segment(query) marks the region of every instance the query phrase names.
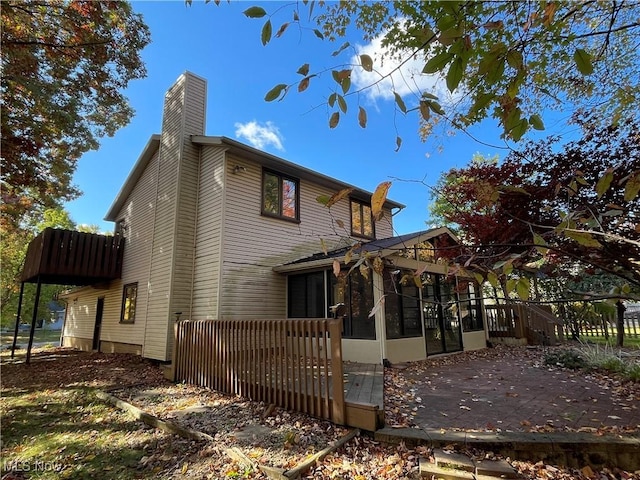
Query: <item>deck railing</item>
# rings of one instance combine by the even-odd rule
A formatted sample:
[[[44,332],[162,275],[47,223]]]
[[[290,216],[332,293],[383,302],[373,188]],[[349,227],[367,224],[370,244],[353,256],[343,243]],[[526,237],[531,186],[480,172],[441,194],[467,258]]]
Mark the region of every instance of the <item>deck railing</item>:
[[[345,409],[341,344],[341,319],[287,319],[283,320],[222,320],[180,321],[176,323],[172,370],[173,381],[190,383],[297,411],[330,420],[337,424],[345,424]]]
[[[543,306],[520,304],[510,304],[508,305],[486,305],[485,307],[489,336],[495,338],[505,337],[518,338],[526,338],[529,344],[555,344],[558,340],[557,335],[563,333],[561,328],[562,322],[553,315],[550,308]]]

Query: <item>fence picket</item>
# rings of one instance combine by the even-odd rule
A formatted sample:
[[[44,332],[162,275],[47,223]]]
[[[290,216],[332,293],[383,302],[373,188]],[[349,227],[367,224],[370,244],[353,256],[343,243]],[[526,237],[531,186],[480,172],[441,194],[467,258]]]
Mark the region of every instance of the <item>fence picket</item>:
[[[190,383],[276,405],[288,409],[293,409],[339,423],[344,423],[344,394],[342,382],[341,341],[341,327],[335,319],[282,320],[207,320],[193,321],[185,320],[177,322],[174,329],[173,371],[174,381]]]

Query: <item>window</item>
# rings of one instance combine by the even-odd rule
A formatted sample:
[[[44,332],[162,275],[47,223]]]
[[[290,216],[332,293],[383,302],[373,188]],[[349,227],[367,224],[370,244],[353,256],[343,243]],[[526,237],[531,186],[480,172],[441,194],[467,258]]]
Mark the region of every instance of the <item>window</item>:
[[[269,171],[263,171],[262,213],[266,215],[297,221],[299,218],[298,181],[294,179]]]
[[[304,274],[288,276],[288,318],[326,318],[325,303],[325,271]]]
[[[389,270],[384,270],[385,311],[386,333],[388,339],[411,337],[418,337],[422,336],[422,330],[420,308],[419,290],[416,284],[412,281],[402,281],[405,272],[399,272],[396,276]]]
[[[352,235],[370,238],[374,238],[374,226],[371,209],[371,205],[354,200],[351,200],[351,229]]]
[[[481,300],[477,297],[475,291],[475,285],[469,285],[461,289],[459,294],[460,306],[460,319],[461,317],[463,331],[467,332],[474,331],[480,331],[484,330],[484,324],[482,314]]]
[[[344,270],[337,279],[334,275],[331,275],[332,282],[331,287],[331,301],[333,305],[341,303],[345,305],[346,309],[343,326],[343,338],[370,339],[376,339],[375,324],[375,319],[369,316],[369,312],[374,308],[373,293],[373,283],[371,275],[363,276],[358,270],[354,270],[348,277]]]
[[[137,283],[132,283],[124,286],[123,291],[123,296],[121,312],[121,316],[120,323],[127,323],[132,324],[135,320],[135,315],[137,295]]]

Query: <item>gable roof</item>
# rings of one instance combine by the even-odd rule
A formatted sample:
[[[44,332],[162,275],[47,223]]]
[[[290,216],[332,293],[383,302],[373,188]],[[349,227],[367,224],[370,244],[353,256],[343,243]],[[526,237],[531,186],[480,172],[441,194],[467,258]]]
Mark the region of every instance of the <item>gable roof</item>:
[[[372,193],[301,166],[224,136],[214,136],[192,135],[191,140],[194,144],[204,146],[208,145],[225,147],[230,152],[257,162],[263,166],[297,178],[306,180],[327,188],[337,191],[349,188],[353,189],[351,197],[365,201],[370,201]],[[128,176],[105,217],[105,221],[117,221],[117,216],[150,160],[158,149],[160,144],[161,135],[155,133],[150,138]],[[384,206],[390,209],[401,209],[406,208],[403,204],[387,199]]]
[[[459,242],[458,238],[446,227],[435,228],[382,239],[372,240],[362,244],[357,253],[376,253],[384,257],[391,255],[400,249],[426,241],[442,235],[447,235],[458,244]],[[346,253],[353,247],[344,247],[326,253],[322,252],[275,267],[272,269],[277,272],[284,273],[305,270],[312,268],[326,267],[331,266],[334,260],[344,260]]]

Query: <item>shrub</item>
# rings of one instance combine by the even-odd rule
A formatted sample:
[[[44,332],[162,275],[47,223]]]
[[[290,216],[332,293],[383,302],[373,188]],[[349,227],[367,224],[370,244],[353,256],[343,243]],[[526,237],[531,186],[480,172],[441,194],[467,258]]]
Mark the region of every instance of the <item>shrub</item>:
[[[625,372],[624,376],[628,379],[635,382],[640,382],[640,364],[638,363],[634,363],[628,367]]]
[[[558,366],[571,369],[579,369],[586,368],[588,364],[578,351],[572,350],[564,350],[557,352],[546,352],[544,359],[544,364],[552,366]]]

